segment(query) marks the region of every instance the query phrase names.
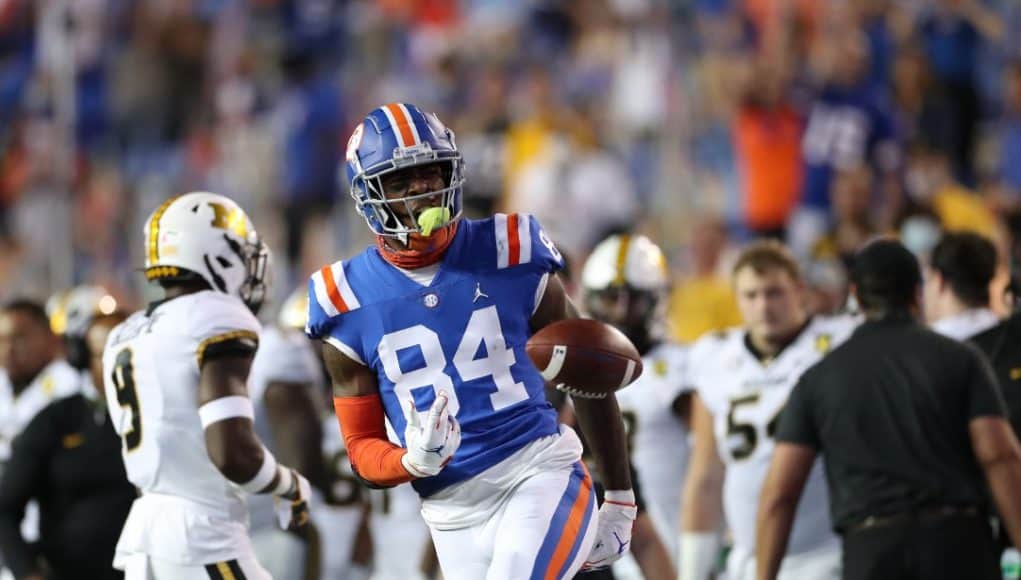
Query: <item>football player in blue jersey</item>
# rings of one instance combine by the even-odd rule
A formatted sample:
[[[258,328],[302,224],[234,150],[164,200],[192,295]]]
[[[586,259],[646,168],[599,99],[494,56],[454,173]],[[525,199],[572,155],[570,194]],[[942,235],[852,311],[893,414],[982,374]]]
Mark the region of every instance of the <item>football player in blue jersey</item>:
[[[578,316],[556,273],[563,266],[561,255],[534,218],[526,214],[500,215],[477,221],[462,219],[463,162],[452,132],[435,117],[410,104],[392,103],[373,110],[355,129],[346,148],[346,177],[358,210],[377,237],[377,244],[353,258],[324,267],[310,278],[308,335],[323,341],[324,358],[332,378],[337,414],[352,464],[359,477],[370,486],[387,487],[410,482],[422,498],[422,514],[429,526],[445,579],[571,578],[580,569],[606,567],[627,551],[636,511],[629,473],[624,429],[615,398],[574,400],[577,417],[605,480],[605,500],[598,512],[577,435],[559,422],[544,394],[544,381],[525,353],[525,343],[534,332],[555,321]]]

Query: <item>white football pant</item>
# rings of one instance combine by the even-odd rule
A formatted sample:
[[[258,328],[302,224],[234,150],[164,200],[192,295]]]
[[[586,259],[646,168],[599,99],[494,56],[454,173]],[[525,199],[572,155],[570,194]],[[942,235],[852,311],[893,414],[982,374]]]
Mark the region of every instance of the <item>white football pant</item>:
[[[579,462],[561,469],[539,473],[525,480],[508,494],[490,520],[474,526],[451,530],[430,529],[445,580],[519,580],[527,578],[571,579],[587,559],[595,540],[598,516],[595,493],[587,469]]]

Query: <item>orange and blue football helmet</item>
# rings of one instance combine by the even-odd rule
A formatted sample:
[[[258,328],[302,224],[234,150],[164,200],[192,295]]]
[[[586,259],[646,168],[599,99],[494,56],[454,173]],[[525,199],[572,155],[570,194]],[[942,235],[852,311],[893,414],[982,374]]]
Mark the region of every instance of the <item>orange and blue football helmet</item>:
[[[347,144],[345,167],[350,194],[354,198],[357,209],[374,233],[380,236],[396,237],[406,242],[408,235],[422,233],[422,226],[402,222],[392,208],[394,204],[405,204],[406,215],[414,215],[412,208],[416,201],[425,198],[438,198],[447,224],[453,223],[462,216],[462,188],[464,181],[464,169],[462,156],[455,143],[454,133],[442,123],[435,114],[425,113],[413,104],[393,103],[375,108],[354,130]],[[383,190],[382,177],[407,168],[430,164],[442,164],[445,187],[440,190],[411,195],[396,199],[387,199]]]

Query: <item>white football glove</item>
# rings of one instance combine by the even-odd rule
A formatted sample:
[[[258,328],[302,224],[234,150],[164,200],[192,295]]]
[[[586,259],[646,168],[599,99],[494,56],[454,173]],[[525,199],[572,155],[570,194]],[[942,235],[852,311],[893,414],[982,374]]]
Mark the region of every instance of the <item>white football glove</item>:
[[[582,567],[582,571],[604,568],[621,558],[630,548],[633,524],[637,516],[637,507],[633,491],[629,490],[622,491],[606,491],[604,495],[604,502],[598,513],[598,524],[595,543],[586,561]]]
[[[294,531],[304,527],[310,521],[309,501],[311,494],[311,487],[307,479],[295,470],[282,466],[281,475],[285,469],[293,480],[289,490],[274,496],[274,501],[277,513],[278,523],[282,529]]]
[[[424,425],[413,401],[409,402],[408,409],[405,413],[407,421],[405,432],[405,440],[407,451],[402,458],[402,464],[411,475],[421,478],[435,476],[449,463],[461,443],[461,430],[457,420],[449,414],[448,395],[441,391],[437,396],[426,417]]]

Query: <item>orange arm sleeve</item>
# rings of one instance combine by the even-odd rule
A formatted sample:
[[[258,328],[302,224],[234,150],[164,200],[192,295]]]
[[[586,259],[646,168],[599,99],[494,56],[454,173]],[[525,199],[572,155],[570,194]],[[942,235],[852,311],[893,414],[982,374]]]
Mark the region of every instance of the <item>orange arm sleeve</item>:
[[[334,397],[334,407],[352,466],[360,477],[369,483],[383,487],[390,487],[416,479],[406,471],[400,460],[407,450],[390,442],[386,432],[383,406],[378,394],[356,397]]]

